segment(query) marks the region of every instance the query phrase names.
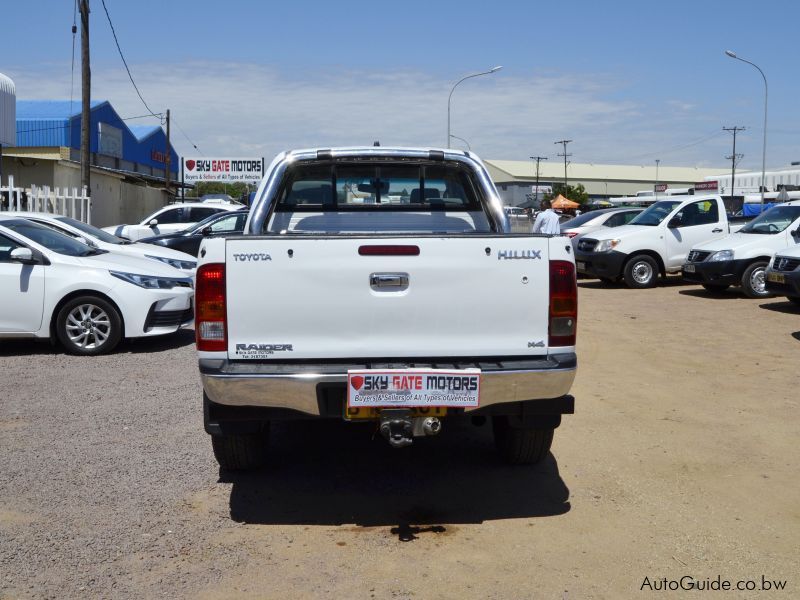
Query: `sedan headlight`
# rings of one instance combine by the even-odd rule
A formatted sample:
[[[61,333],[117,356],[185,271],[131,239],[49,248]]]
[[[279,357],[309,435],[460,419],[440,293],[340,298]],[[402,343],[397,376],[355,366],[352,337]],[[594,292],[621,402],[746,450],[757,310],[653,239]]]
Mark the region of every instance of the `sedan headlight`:
[[[117,278],[140,287],[150,289],[172,289],[176,287],[192,287],[192,282],[191,278],[169,278],[129,273],[113,271],[108,271],[111,275]]]
[[[594,249],[594,252],[605,252],[610,251],[618,245],[620,241],[619,239],[609,239],[605,240],[602,240],[598,242]]]
[[[145,255],[145,257],[151,259],[156,260],[169,265],[177,269],[184,270],[191,270],[195,269],[197,265],[197,261],[192,261],[176,259],[166,257],[149,255]]]
[[[714,253],[707,259],[708,262],[727,261],[733,260],[734,255],[734,251],[729,249],[721,250]]]

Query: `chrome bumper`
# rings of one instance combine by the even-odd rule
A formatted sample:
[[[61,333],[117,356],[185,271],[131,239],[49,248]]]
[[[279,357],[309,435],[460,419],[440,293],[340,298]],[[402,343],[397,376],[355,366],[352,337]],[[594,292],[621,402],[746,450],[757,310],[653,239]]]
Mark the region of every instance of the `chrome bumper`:
[[[381,368],[403,368],[411,365],[392,362],[377,364],[317,364],[313,365],[261,363],[212,359],[204,359],[199,362],[203,389],[211,401],[220,405],[284,408],[319,416],[320,410],[317,391],[320,384],[346,384],[348,369]],[[413,367],[446,368],[481,368],[481,390],[480,407],[464,409],[468,412],[496,404],[529,400],[558,398],[569,392],[576,373],[576,354],[562,354],[540,359],[505,359],[494,362],[456,362],[444,360],[429,364],[413,363]]]

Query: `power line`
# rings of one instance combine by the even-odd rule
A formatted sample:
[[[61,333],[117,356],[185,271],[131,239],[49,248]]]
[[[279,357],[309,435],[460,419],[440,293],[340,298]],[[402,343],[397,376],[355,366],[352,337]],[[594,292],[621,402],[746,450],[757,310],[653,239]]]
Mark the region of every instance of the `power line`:
[[[180,126],[175,120],[172,116],[172,122],[191,145],[195,150],[203,156],[205,155],[198,147],[188,136]]]
[[[151,115],[161,119],[162,117],[153,112],[145,101],[136,84],[133,78],[117,38],[116,33],[104,0],[101,0],[102,4],[110,26],[115,43],[130,80],[138,96]]]

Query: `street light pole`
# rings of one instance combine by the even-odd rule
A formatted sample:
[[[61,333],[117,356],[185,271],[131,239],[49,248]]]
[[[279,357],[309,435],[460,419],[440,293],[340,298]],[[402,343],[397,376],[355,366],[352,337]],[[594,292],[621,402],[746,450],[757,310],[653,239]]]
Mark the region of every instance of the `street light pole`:
[[[654,190],[655,196],[655,200],[658,201],[658,197],[659,177],[659,169],[660,159],[655,159],[656,167],[656,182]]]
[[[504,67],[500,66],[496,66],[489,70],[478,73],[471,74],[464,77],[454,84],[450,92],[448,99],[447,126],[447,148],[449,149],[451,146],[450,142],[451,138],[450,129],[451,103],[451,99],[454,91],[459,84],[468,79],[484,75],[492,74]]]
[[[765,88],[764,115],[763,137],[762,158],[761,198],[761,202],[760,213],[763,212],[764,204],[765,182],[765,162],[767,138],[767,120],[768,98],[768,89],[767,80],[763,71],[755,64],[747,60],[737,56],[735,52],[726,49],[725,54],[730,57],[749,64],[758,70],[762,77],[764,82]]]

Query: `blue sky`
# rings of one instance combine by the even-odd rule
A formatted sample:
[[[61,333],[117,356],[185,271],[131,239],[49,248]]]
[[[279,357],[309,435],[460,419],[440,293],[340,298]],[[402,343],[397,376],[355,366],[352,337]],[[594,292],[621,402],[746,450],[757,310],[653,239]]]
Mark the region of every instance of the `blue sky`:
[[[778,168],[800,159],[798,110],[800,46],[791,33],[800,20],[798,0],[747,2],[736,0],[572,2],[374,1],[305,2],[105,0],[131,71],[145,99],[156,112],[170,108],[179,129],[172,134],[179,153],[194,154],[185,133],[205,155],[272,155],[286,148],[359,144],[446,145],[447,98],[453,84],[465,75],[503,64],[499,73],[463,82],[453,94],[451,130],[484,158],[523,159],[535,154],[556,158],[555,140],[571,139],[572,162],[680,165],[728,166],[732,139],[723,126],[747,126],[737,137],[737,151],[745,155],[738,167],[760,169],[764,102],[764,83],[755,68],[723,55],[728,48],[762,67],[770,84],[767,168]],[[8,3],[2,10],[3,34],[0,38],[0,71],[14,78],[19,99],[70,98],[73,0]],[[100,0],[91,0],[93,98],[110,100],[124,118],[146,113],[128,79],[116,50]],[[76,61],[74,94],[80,96],[79,65]]]

